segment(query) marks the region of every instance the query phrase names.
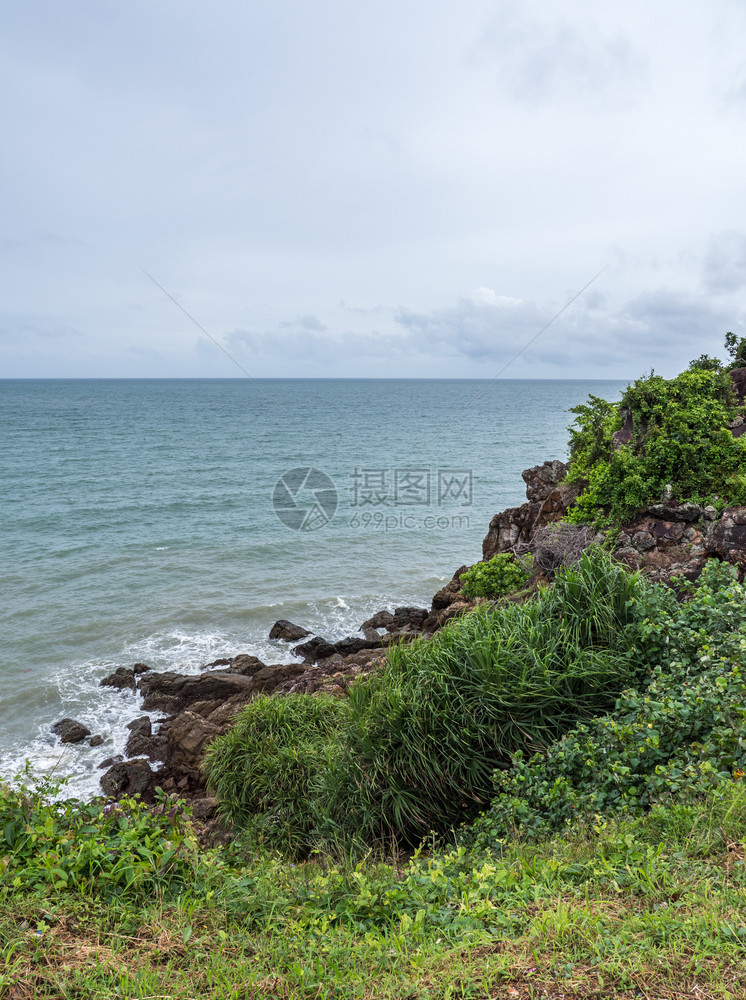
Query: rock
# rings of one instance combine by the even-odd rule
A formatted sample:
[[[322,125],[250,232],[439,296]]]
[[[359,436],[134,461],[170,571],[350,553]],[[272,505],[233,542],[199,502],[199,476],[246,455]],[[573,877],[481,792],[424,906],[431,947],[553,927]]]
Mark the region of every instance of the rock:
[[[361,630],[365,639],[374,642],[380,639],[380,635],[378,631],[373,628],[362,628]]]
[[[147,761],[140,759],[123,761],[115,764],[101,777],[100,783],[105,796],[114,798],[126,795],[133,796],[137,793],[146,799],[151,797],[155,775]]]
[[[104,737],[99,734],[91,736],[88,742],[88,745],[93,748],[100,746],[104,743]]]
[[[141,716],[127,724],[126,728],[134,735],[143,736],[152,736],[152,725],[150,717],[146,715],[147,716]]]
[[[116,688],[120,690],[125,689],[130,689],[134,691],[136,687],[135,673],[134,668],[119,667],[111,674],[103,678],[99,683],[100,686],[108,686]]]
[[[301,656],[306,663],[310,663],[327,658],[337,652],[336,647],[320,637],[315,637],[306,642],[294,647],[292,651],[294,655]]]
[[[219,666],[230,666],[232,661],[231,658],[221,657],[223,658],[218,658],[213,661],[209,663],[204,665],[202,669],[206,669],[213,668]]]
[[[393,623],[394,619],[394,615],[387,610],[382,610],[377,612],[370,618],[361,625],[360,630],[384,628],[388,629]]]
[[[132,669],[135,675],[138,675],[142,673],[147,672],[151,669],[146,663],[138,662],[133,665]]]
[[[461,584],[460,577],[471,567],[464,565],[458,569],[449,583],[439,590],[434,596],[432,600],[432,613],[444,610],[456,601],[463,600],[461,593]]]
[[[421,631],[424,622],[430,613],[427,609],[412,607],[401,607],[394,610],[392,625],[388,627],[388,631],[400,631],[406,627],[416,631]]]
[[[146,756],[153,760],[163,760],[166,753],[167,746],[165,733],[153,736],[151,721],[148,716],[143,716],[128,724],[131,734],[127,742],[125,750],[128,758]]]
[[[624,416],[624,423],[622,427],[612,435],[612,449],[615,451],[622,447],[631,444],[634,438],[634,426],[632,414],[629,410],[623,409],[620,414]]]
[[[356,637],[348,637],[335,643],[334,645],[337,653],[342,657],[357,653],[361,651],[366,650],[381,648],[382,644],[382,637],[375,633],[375,639],[368,639]]]
[[[558,460],[547,461],[540,465],[524,470],[521,474],[526,484],[526,495],[529,501],[543,500],[547,498],[562,481],[568,472],[569,466]]]
[[[313,634],[308,630],[286,620],[278,620],[272,627],[269,634],[269,639],[278,639],[287,642],[296,642]]]
[[[51,728],[51,732],[60,737],[60,742],[64,744],[76,744],[82,742],[86,737],[91,735],[91,730],[78,721],[69,718],[65,718],[55,723]]]
[[[715,507],[711,505],[708,505],[704,507],[703,515],[706,520],[711,521],[717,519],[717,511]]]
[[[656,540],[650,532],[646,531],[638,531],[633,536],[631,541],[633,546],[640,551],[646,551],[655,547],[656,545]]]
[[[213,818],[217,812],[217,800],[211,796],[206,798],[195,798],[191,803],[192,813],[195,819],[204,821]]]
[[[655,517],[665,521],[670,521],[693,522],[700,519],[703,514],[703,510],[699,505],[692,503],[674,504],[660,503],[652,505],[648,508],[649,513]]]
[[[267,666],[257,657],[247,654],[240,654],[227,661],[230,664],[228,672],[238,674],[245,676],[252,676]]]
[[[167,759],[168,771],[182,790],[191,787],[202,787],[201,766],[205,751],[210,742],[223,731],[222,727],[190,711],[185,711],[174,719],[168,731],[168,752]]]
[[[725,510],[719,521],[713,525],[705,543],[707,552],[737,565],[742,566],[746,565],[746,507],[739,507]]]
[[[199,675],[184,675],[173,672],[158,673],[153,671],[141,680],[141,691],[144,695],[143,708],[146,712],[158,709],[174,714],[183,710],[193,702],[209,700],[216,701],[226,700],[240,692],[244,692],[249,697],[253,687],[253,678],[221,670]]]
[[[113,765],[120,762],[124,759],[122,755],[111,756],[102,761],[98,766],[99,769],[109,768]]]
[[[734,391],[738,405],[743,405],[746,398],[746,368],[731,369],[730,375],[733,383]]]
[[[648,528],[648,532],[656,539],[656,545],[669,545],[674,544],[680,541],[684,532],[684,524],[680,522],[664,521],[657,520],[650,522]]]

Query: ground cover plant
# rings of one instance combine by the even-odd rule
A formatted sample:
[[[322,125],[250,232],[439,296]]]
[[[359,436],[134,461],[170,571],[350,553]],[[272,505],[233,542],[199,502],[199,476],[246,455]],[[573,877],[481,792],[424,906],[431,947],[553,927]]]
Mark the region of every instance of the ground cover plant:
[[[629,385],[620,402],[615,404],[590,395],[588,402],[572,409],[576,421],[570,429],[571,465],[567,480],[581,485],[581,492],[569,520],[606,525],[623,521],[651,503],[659,501],[668,486],[674,500],[691,500],[720,507],[746,503],[746,444],[742,438],[735,439],[727,426],[737,415],[729,373],[716,361],[704,366],[701,359],[670,381],[652,373]],[[625,426],[632,432],[628,443],[614,447],[612,436]]]
[[[735,579],[735,568],[710,560],[695,586],[689,584],[687,598],[683,603],[668,588],[653,587],[641,600],[649,615],[634,637],[640,656],[648,664],[642,683],[622,692],[612,712],[572,728],[546,752],[527,757],[516,752],[511,768],[495,773],[495,797],[488,812],[462,834],[465,840],[483,847],[502,842],[515,831],[535,836],[558,830],[582,817],[615,813],[637,814],[657,803],[699,795],[705,789],[729,783],[746,769],[746,678],[741,671],[746,658],[746,588]]]
[[[192,882],[181,881],[173,894],[145,893],[112,897],[105,886],[50,881],[29,886],[22,861],[16,866],[25,888],[0,881],[0,999],[5,1000],[101,1000],[112,997],[183,998],[351,998],[451,1000],[455,998],[668,998],[741,998],[746,971],[746,870],[744,863],[746,788],[734,781],[689,801],[661,803],[640,817],[578,823],[560,837],[504,844],[498,853],[450,849],[386,864],[372,857],[353,863],[321,857],[291,865],[276,855],[243,851],[240,843],[227,850],[196,849]],[[39,804],[34,830],[59,815],[53,803]],[[110,846],[111,828],[102,812],[94,822],[101,845]]]

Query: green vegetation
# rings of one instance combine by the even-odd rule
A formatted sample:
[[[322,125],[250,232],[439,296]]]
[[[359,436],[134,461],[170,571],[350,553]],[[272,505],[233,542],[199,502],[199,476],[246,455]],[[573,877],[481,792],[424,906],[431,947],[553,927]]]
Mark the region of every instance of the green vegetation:
[[[671,590],[652,587],[643,601],[647,616],[635,640],[648,666],[643,683],[622,693],[612,713],[575,727],[546,752],[525,760],[522,753],[515,754],[511,768],[495,773],[496,795],[489,810],[464,835],[464,840],[483,848],[494,846],[519,829],[522,837],[545,835],[577,820],[619,812],[632,816],[657,804],[699,795],[709,788],[729,783],[746,762],[746,680],[740,671],[746,652],[746,588],[735,581],[733,568],[711,561],[685,603],[679,603]]]
[[[746,444],[733,436],[726,425],[739,413],[733,401],[730,377],[718,362],[714,369],[699,361],[671,381],[652,374],[631,384],[617,405],[591,396],[588,403],[572,408],[577,420],[570,429],[571,468],[567,480],[584,486],[569,521],[608,524],[626,520],[649,503],[658,502],[668,485],[673,499],[710,503],[720,507],[746,502]],[[632,432],[630,442],[613,447],[612,435],[626,426]]]
[[[252,701],[231,730],[211,745],[206,760],[206,777],[218,795],[225,815],[236,825],[252,831],[252,839],[263,846],[283,850],[289,854],[305,852],[310,846],[309,838],[315,822],[313,803],[315,792],[314,783],[320,773],[330,766],[337,751],[336,737],[349,712],[348,703],[334,698],[294,695],[284,698],[261,696]]]
[[[516,750],[544,750],[578,721],[610,709],[621,689],[638,679],[640,664],[624,633],[638,621],[637,599],[647,585],[599,551],[587,551],[577,565],[558,571],[555,586],[520,604],[478,606],[472,613],[453,621],[431,639],[391,648],[385,669],[352,687],[345,712],[333,702],[289,695],[280,708],[276,699],[258,699],[244,709],[234,730],[212,743],[207,772],[229,815],[243,826],[252,815],[252,830],[279,831],[271,842],[299,853],[311,845],[353,847],[398,843],[412,846],[432,830],[443,832],[486,806],[493,794],[492,773],[496,766],[508,767]]]
[[[487,562],[478,562],[459,578],[462,584],[461,591],[467,600],[482,597],[497,598],[517,591],[526,585],[530,576],[530,563],[523,565],[510,553],[499,553]]]
[[[743,842],[746,825],[746,788],[734,783],[691,800],[659,804],[639,818],[573,824],[562,836],[533,844],[514,840],[495,855],[456,849],[386,865],[371,858],[356,864],[317,857],[293,866],[270,854],[247,855],[239,849],[186,850],[180,862],[191,874],[163,892],[157,864],[151,860],[152,892],[117,897],[95,883],[50,879],[30,887],[31,855],[13,863],[26,889],[17,889],[6,879],[0,885],[0,996],[5,1000],[107,999],[111,997],[223,1000],[230,998],[367,998],[371,1000],[565,996],[741,999],[746,969],[746,871]],[[45,841],[47,825],[65,827],[54,804],[37,805],[30,830]],[[93,823],[101,850],[120,854],[116,829],[101,812]],[[15,807],[6,788],[0,788],[0,823]],[[180,816],[179,824],[190,841],[188,818]],[[123,802],[122,815],[136,806]]]

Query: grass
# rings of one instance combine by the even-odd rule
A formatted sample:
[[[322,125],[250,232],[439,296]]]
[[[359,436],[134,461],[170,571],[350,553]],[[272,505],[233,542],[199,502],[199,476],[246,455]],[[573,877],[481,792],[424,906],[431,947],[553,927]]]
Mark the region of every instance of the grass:
[[[0,892],[0,997],[7,1000],[128,997],[152,1000],[199,998],[461,998],[544,997],[743,998],[746,979],[746,788],[734,784],[693,804],[660,806],[638,820],[600,821],[537,844],[512,843],[498,855],[438,851],[384,864],[372,857],[353,865],[318,857],[293,866],[274,856],[205,852],[194,862],[204,875],[176,898],[101,899],[93,886],[86,892],[47,888],[23,894],[6,885]]]

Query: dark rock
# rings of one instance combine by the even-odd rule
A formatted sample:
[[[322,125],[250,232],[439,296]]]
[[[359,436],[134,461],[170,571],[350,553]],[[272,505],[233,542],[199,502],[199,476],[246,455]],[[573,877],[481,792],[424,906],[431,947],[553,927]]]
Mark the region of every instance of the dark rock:
[[[381,648],[382,644],[382,637],[375,633],[375,639],[368,639],[356,637],[348,637],[334,644],[337,653],[344,657],[366,650]]]
[[[217,812],[217,799],[210,797],[206,798],[199,798],[192,800],[191,805],[193,817],[203,821],[213,818]]]
[[[278,620],[272,627],[269,634],[269,639],[278,639],[287,642],[296,642],[312,634],[310,631],[286,620]]]
[[[416,631],[420,631],[430,612],[426,609],[411,607],[402,607],[395,609],[393,616],[394,620],[388,631],[399,631],[407,627]]]
[[[110,686],[121,690],[126,688],[134,691],[136,687],[135,673],[133,668],[119,667],[115,672],[105,677],[99,682],[100,686]]]
[[[209,663],[204,665],[203,669],[207,669],[219,666],[230,666],[232,661],[231,658],[221,657],[223,658],[218,658],[213,661]]]
[[[123,761],[115,764],[101,777],[100,783],[105,796],[114,798],[126,795],[132,796],[138,794],[147,799],[151,797],[155,775],[147,761],[140,759]]]
[[[315,662],[333,655],[337,651],[334,645],[319,637],[315,637],[310,640],[294,647],[292,651],[294,655],[302,657],[305,663],[310,663]]]
[[[650,532],[644,530],[635,533],[632,539],[632,543],[635,548],[642,551],[646,551],[655,547],[656,545],[656,540]]]
[[[206,700],[217,701],[227,700],[239,692],[245,693],[249,698],[254,686],[253,678],[220,670],[200,675],[184,675],[173,672],[150,673],[141,680],[141,691],[144,695],[143,708],[146,712],[158,709],[174,714],[183,710],[193,702]]]
[[[146,663],[138,662],[133,665],[132,669],[135,675],[147,672],[151,669]]]
[[[190,711],[184,711],[173,720],[168,732],[168,745],[167,764],[169,773],[175,780],[180,789],[202,787],[201,767],[205,751],[212,740],[224,730],[220,725]]]
[[[650,522],[648,530],[656,540],[656,545],[667,545],[674,544],[680,541],[684,532],[684,524],[680,522],[662,521],[657,520]]]
[[[152,736],[152,725],[150,717],[146,715],[147,716],[141,716],[127,724],[126,728],[134,735],[143,736]]]
[[[123,757],[120,753],[120,755],[111,756],[103,760],[98,766],[99,769],[109,768],[113,765],[123,761]]]
[[[616,451],[623,446],[631,444],[634,437],[634,429],[633,418],[631,412],[627,410],[622,411],[625,418],[623,427],[617,431],[612,436],[612,449]]]
[[[362,628],[361,630],[365,639],[375,642],[376,640],[380,639],[380,634],[376,629],[372,628]]]
[[[360,630],[384,628],[388,629],[394,623],[394,615],[387,610],[382,610],[377,612],[370,618],[361,625]]]
[[[65,718],[55,723],[51,728],[51,732],[60,737],[60,742],[64,744],[74,744],[82,742],[86,737],[91,735],[91,730],[81,723],[75,720],[69,718]]]
[[[730,374],[734,389],[734,393],[737,399],[738,405],[743,405],[746,398],[746,368],[732,369]]]
[[[458,569],[449,583],[439,590],[434,596],[432,602],[432,612],[440,611],[448,607],[456,601],[462,600],[460,576],[471,567],[463,566]]]
[[[652,505],[648,509],[649,513],[655,517],[665,521],[679,521],[687,523],[693,522],[700,519],[703,514],[703,508],[694,503],[672,504],[661,503]]]
[[[540,465],[524,470],[521,474],[526,484],[526,495],[529,501],[545,500],[562,481],[568,472],[569,466],[558,460],[547,461]]]
[[[713,525],[705,543],[707,552],[737,565],[742,566],[746,565],[746,507],[726,509],[719,521]]]
[[[251,676],[264,669],[267,666],[261,660],[254,656],[247,654],[240,654],[230,659],[229,673],[240,674],[244,676]]]
[[[91,736],[88,742],[88,745],[93,748],[100,746],[104,743],[104,737],[99,734]]]

